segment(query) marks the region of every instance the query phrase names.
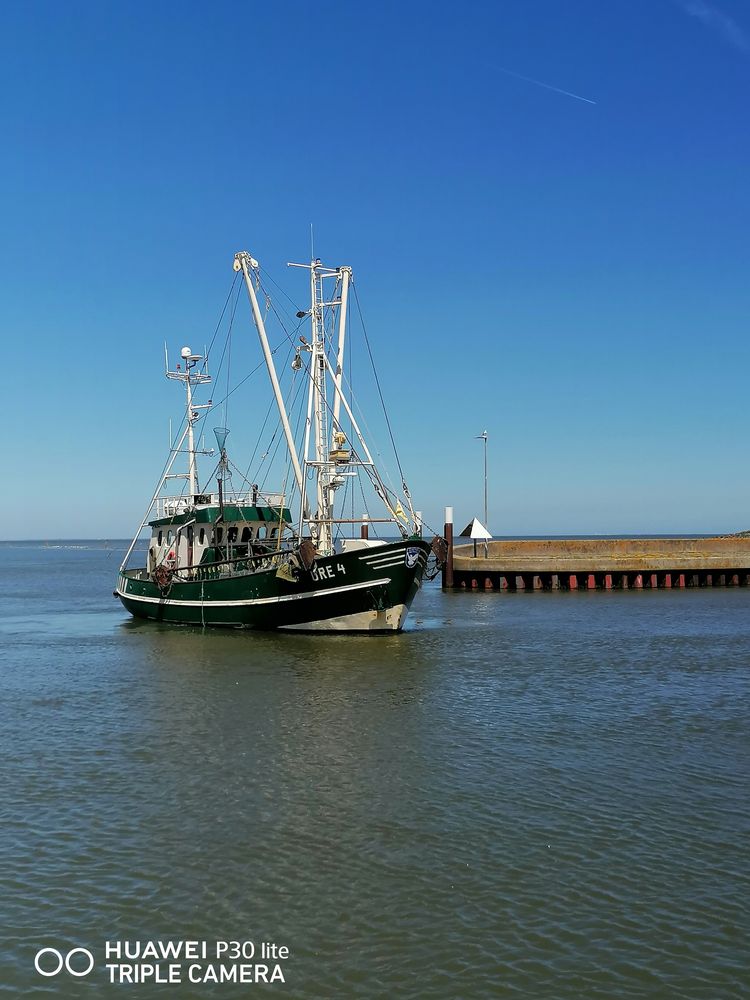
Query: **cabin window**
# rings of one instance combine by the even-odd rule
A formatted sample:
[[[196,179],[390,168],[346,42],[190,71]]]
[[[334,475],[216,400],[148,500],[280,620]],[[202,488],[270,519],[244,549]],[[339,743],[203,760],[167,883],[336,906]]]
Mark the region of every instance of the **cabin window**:
[[[251,536],[251,532],[249,527],[244,527],[242,531],[241,540],[242,543],[246,543],[250,541]]]
[[[221,543],[223,539],[223,529],[224,528],[220,527],[216,530],[216,538],[217,544],[221,544]]]
[[[191,546],[193,544],[194,536],[194,529],[192,525],[187,528],[187,536],[188,542]]]
[[[228,542],[233,543],[237,541],[238,532],[238,528],[235,526],[233,526],[228,529]]]
[[[158,544],[161,545],[163,540],[163,534],[162,530],[159,530],[158,535]]]
[[[205,529],[202,527],[199,532],[199,545],[203,545],[205,541]]]
[[[167,544],[171,543],[173,535],[172,531],[170,528],[167,532]]]

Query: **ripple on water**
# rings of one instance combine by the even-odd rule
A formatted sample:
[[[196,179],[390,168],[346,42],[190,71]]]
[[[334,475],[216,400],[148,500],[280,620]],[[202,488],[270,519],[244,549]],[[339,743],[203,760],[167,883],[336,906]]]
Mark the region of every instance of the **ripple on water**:
[[[99,946],[110,937],[250,937],[288,944],[292,950],[286,995],[298,997],[704,997],[718,1000],[750,993],[745,963],[748,885],[750,686],[750,591],[637,595],[444,595],[434,586],[419,594],[414,626],[402,636],[384,639],[254,635],[132,625],[106,604],[112,568],[100,550],[57,552],[53,577],[24,563],[24,588],[37,596],[32,610],[16,605],[0,629],[6,639],[0,690],[0,824],[4,841],[1,895],[7,928],[1,981],[8,996],[56,989],[33,978],[33,954],[40,943]],[[69,615],[59,603],[66,572],[80,592],[83,612]],[[204,987],[193,995],[240,996],[227,987]]]

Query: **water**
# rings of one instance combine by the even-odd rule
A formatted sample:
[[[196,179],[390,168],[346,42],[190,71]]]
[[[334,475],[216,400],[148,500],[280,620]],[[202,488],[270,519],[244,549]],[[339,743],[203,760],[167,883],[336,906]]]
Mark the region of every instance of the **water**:
[[[255,991],[291,998],[674,997],[717,999],[750,996],[747,956],[750,820],[750,589],[519,595],[443,594],[434,583],[418,594],[406,634],[393,637],[339,637],[212,632],[132,622],[111,596],[121,544],[0,544],[0,831],[1,988],[10,996],[236,997]],[[104,942],[118,940],[263,940],[289,948],[282,985],[109,985],[104,967]],[[91,949],[97,965],[89,977],[38,976],[33,957],[44,947]]]

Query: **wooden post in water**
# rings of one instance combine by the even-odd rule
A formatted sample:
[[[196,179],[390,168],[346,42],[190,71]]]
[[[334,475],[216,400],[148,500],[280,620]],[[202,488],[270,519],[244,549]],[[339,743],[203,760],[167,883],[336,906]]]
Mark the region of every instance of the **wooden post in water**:
[[[442,585],[443,589],[448,589],[452,588],[454,584],[453,573],[453,507],[445,507],[444,537],[447,544],[447,551],[446,560],[443,566],[442,573]]]

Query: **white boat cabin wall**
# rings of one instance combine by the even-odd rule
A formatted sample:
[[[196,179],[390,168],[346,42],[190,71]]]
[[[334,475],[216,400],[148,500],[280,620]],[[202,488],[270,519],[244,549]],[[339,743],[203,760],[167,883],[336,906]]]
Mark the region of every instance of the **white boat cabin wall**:
[[[184,524],[152,523],[148,552],[148,568],[151,573],[158,565],[165,564],[174,570],[185,569],[216,560],[217,554],[226,561],[248,558],[271,551],[277,547],[284,532],[291,527],[285,511],[282,516],[270,521],[266,518],[253,519],[246,517],[234,520],[223,520],[219,523],[188,521]]]

